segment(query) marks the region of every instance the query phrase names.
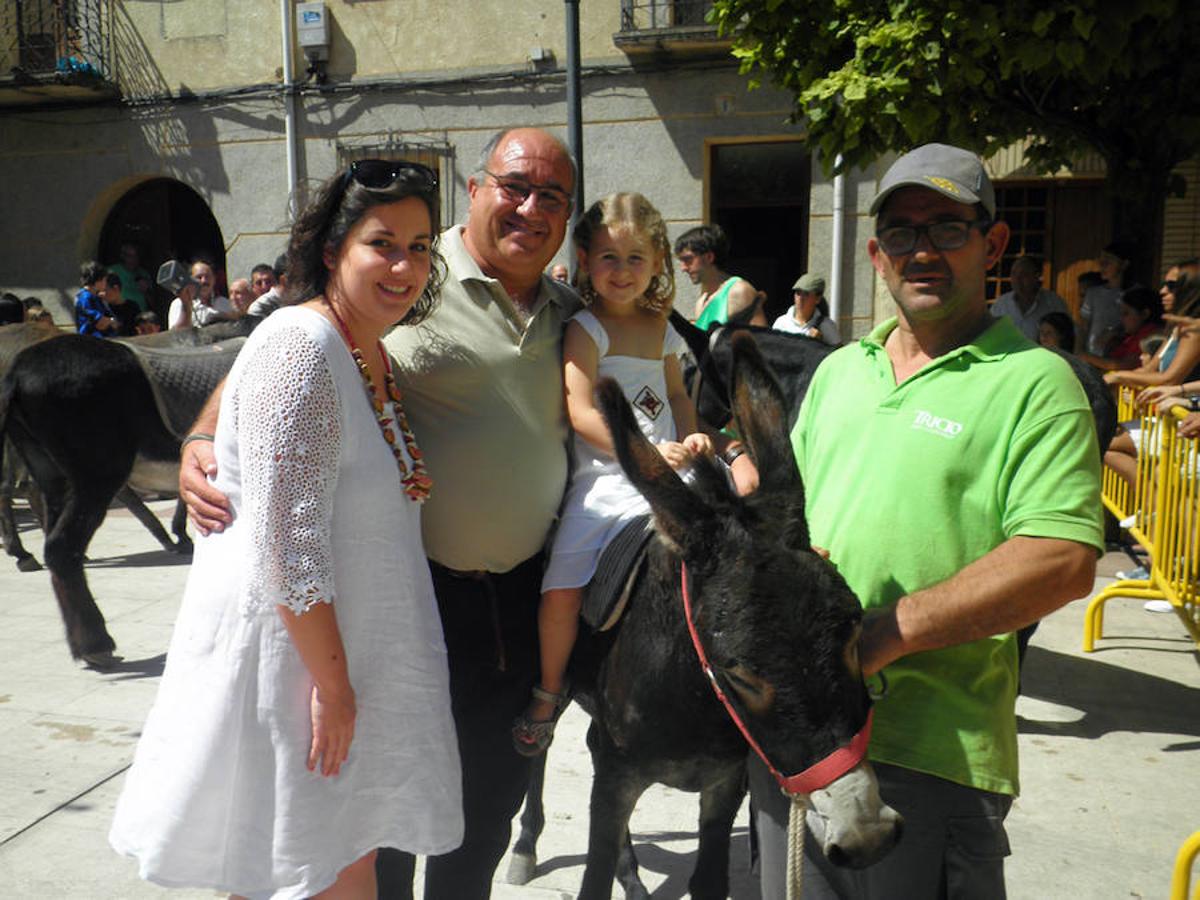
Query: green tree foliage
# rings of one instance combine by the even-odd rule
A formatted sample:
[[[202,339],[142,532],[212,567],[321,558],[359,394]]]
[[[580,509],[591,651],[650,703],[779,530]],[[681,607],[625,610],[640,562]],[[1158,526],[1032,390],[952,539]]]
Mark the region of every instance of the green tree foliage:
[[[1107,163],[1118,230],[1145,238],[1160,211],[1174,166],[1200,153],[1200,2],[1196,0],[1058,0],[994,2],[975,0],[715,0],[710,19],[734,39],[733,52],[755,85],[765,78],[794,94],[794,117],[807,123],[809,146],[819,151],[827,168],[840,153],[846,167],[866,164],[887,151],[900,151],[935,139],[987,153],[1028,138],[1027,162],[1040,171],[1054,171],[1081,151],[1097,151]]]

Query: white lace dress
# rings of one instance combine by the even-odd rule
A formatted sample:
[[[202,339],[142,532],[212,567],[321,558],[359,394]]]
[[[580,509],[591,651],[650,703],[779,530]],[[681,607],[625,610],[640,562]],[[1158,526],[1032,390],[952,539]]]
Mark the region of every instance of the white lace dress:
[[[109,841],[118,852],[138,858],[141,876],[163,885],[206,887],[253,897],[302,898],[332,885],[340,869],[377,846],[435,855],[456,848],[462,837],[460,769],[451,714],[444,640],[420,536],[419,506],[403,494],[397,466],[368,405],[361,376],[333,324],[311,309],[285,307],[260,325],[239,355],[225,388],[216,440],[220,487],[236,510],[233,526],[199,540],[159,689],[117,806]],[[309,676],[280,619],[277,603],[298,611],[333,601],[357,703],[356,733],[340,775],[324,777],[304,767],[311,737]]]
[[[541,590],[584,586],[591,580],[603,550],[631,518],[650,512],[648,503],[626,477],[615,459],[599,452],[577,435],[573,436],[574,467]],[[603,325],[589,310],[583,310],[572,317],[597,345],[599,358],[597,376],[615,378],[632,407],[642,433],[653,443],[678,440],[672,412],[668,402],[663,359],[687,351],[683,339],[668,323],[660,359],[608,355],[609,339]]]

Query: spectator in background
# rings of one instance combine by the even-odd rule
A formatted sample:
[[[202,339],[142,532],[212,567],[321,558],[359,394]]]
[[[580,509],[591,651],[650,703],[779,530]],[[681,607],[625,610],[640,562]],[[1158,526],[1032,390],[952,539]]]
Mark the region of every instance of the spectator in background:
[[[1056,293],[1041,286],[1042,263],[1030,256],[1021,255],[1013,262],[1010,271],[1011,290],[1001,295],[991,306],[991,314],[997,318],[1007,315],[1025,336],[1035,342],[1039,341],[1039,326],[1044,317],[1051,313],[1069,314],[1065,302]]]
[[[232,302],[227,297],[215,295],[215,273],[211,264],[205,259],[197,259],[191,264],[190,277],[198,284],[197,295],[189,303],[185,303],[183,297],[176,297],[171,303],[168,314],[168,327],[173,330],[204,326],[220,321],[228,321],[238,317]]]
[[[261,297],[277,284],[279,276],[274,268],[266,263],[260,263],[251,268],[250,285],[254,299]],[[231,298],[232,296],[232,285],[231,287]]]
[[[730,240],[718,224],[700,226],[686,231],[675,242],[674,249],[677,259],[692,283],[700,286],[701,292],[695,303],[693,318],[697,327],[706,331],[712,324],[722,324],[736,317],[748,314],[750,324],[766,326],[767,322],[760,306],[758,293],[748,281],[725,271]]]
[[[803,335],[823,342],[832,346],[839,346],[841,342],[839,326],[830,317],[824,294],[826,283],[823,277],[814,273],[805,273],[793,285],[794,307],[773,321],[772,329]]]
[[[104,302],[108,305],[119,325],[113,336],[129,336],[134,334],[134,323],[140,311],[135,304],[124,299],[122,281],[118,275],[110,271],[105,280]]]
[[[1041,346],[1070,353],[1074,352],[1076,336],[1074,322],[1066,312],[1052,312],[1045,315],[1038,324],[1038,342]]]
[[[264,318],[281,306],[285,305],[287,254],[280,254],[276,259],[272,270],[274,277],[273,284],[262,294],[257,297],[247,310],[247,315]]]
[[[19,297],[7,292],[0,296],[0,326],[24,322],[26,311]]]
[[[39,323],[53,328],[55,327],[51,313],[41,305],[32,307],[26,309],[25,316],[25,321],[31,323]]]
[[[1114,343],[1118,341],[1122,332],[1119,305],[1122,292],[1126,287],[1126,273],[1133,254],[1133,247],[1123,242],[1115,242],[1106,246],[1099,256],[1099,268],[1103,283],[1089,289],[1083,297],[1079,313],[1081,327],[1082,351],[1103,358]]]
[[[569,283],[569,270],[566,265],[559,263],[551,267],[550,273],[550,277],[558,281],[565,283]]]
[[[1082,273],[1077,277],[1077,282],[1078,296],[1081,298],[1085,296],[1088,290],[1094,287],[1100,286],[1104,284],[1104,278],[1098,270],[1090,270]]]
[[[99,263],[93,260],[83,264],[80,271],[82,289],[76,294],[74,308],[77,331],[81,334],[103,337],[118,334],[120,325],[112,310],[105,301],[103,296],[107,286],[107,270]]]
[[[250,280],[246,279],[235,279],[229,286],[229,298],[234,308],[239,315],[245,315],[255,298]]]
[[[1162,329],[1162,305],[1160,295],[1149,288],[1137,286],[1124,291],[1119,307],[1123,332],[1121,337],[1105,356],[1101,357],[1082,352],[1079,357],[1101,371],[1110,371],[1122,369],[1136,369],[1141,365],[1142,341]]]
[[[119,261],[109,266],[109,271],[119,276],[122,287],[122,295],[126,301],[137,307],[141,311],[149,310],[152,293],[152,280],[150,275],[141,265],[141,254],[138,245],[130,240],[121,244],[119,252]]]
[[[161,332],[161,323],[157,314],[152,311],[148,311],[139,313],[135,321],[135,334],[140,335],[153,334]]]
[[[1200,377],[1200,334],[1189,333],[1186,328],[1176,326],[1150,362],[1136,369],[1108,371],[1103,377],[1107,383],[1141,387],[1167,384],[1174,385]],[[1179,316],[1193,316],[1200,310],[1200,260],[1184,260],[1169,269],[1160,295],[1163,311]]]

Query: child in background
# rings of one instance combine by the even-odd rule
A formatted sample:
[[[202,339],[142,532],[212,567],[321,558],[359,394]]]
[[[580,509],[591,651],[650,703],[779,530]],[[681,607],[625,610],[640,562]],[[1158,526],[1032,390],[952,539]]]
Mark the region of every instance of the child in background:
[[[619,383],[645,435],[675,470],[685,469],[697,455],[713,453],[711,438],[697,431],[697,414],[685,390],[678,355],[686,350],[683,339],[667,324],[675,293],[666,226],[658,211],[639,193],[617,193],[594,203],[578,222],[573,234],[579,261],[579,292],[589,307],[568,320],[564,337],[564,383],[568,415],[574,432],[575,467],[544,580],[539,619],[542,683],[533,689],[534,699],[514,724],[513,739],[518,752],[533,757],[550,745],[556,721],[569,700],[563,676],[576,638],[583,589],[591,579],[605,546],[632,518],[650,511],[647,502],[623,474],[615,458],[612,436],[593,398],[597,379],[610,376]]]
[[[1075,342],[1075,329],[1073,321],[1065,313],[1051,312],[1042,317],[1039,321],[1038,330],[1038,341],[1041,346],[1061,350],[1068,353],[1074,352]]]

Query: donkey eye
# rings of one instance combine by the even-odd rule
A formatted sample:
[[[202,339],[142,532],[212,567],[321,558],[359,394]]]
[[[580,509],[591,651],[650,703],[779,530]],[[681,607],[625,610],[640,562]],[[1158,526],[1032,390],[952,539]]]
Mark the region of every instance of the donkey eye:
[[[728,681],[730,687],[742,701],[750,712],[756,715],[764,715],[771,709],[775,698],[775,688],[770,682],[762,678],[734,659],[729,667],[722,667],[722,673]]]

